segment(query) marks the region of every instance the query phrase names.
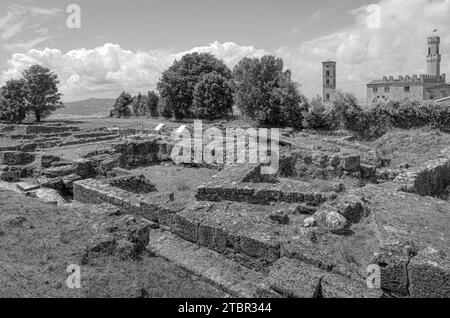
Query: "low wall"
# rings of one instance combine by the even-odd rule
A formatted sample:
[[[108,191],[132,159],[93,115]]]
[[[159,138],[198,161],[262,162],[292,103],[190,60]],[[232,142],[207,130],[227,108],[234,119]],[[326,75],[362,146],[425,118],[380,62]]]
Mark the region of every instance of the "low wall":
[[[174,203],[172,206],[173,198],[173,193],[156,192],[152,192],[144,194],[136,194],[110,185],[107,180],[86,179],[74,182],[73,187],[74,199],[83,203],[100,204],[107,203],[118,207],[126,213],[138,214],[151,221],[166,225],[170,216],[179,211]]]
[[[447,189],[450,184],[450,148],[442,150],[441,154],[442,158],[440,158],[426,162],[424,165],[417,168],[406,171],[397,176],[394,181],[400,185],[400,190],[405,192],[414,193],[425,196],[445,197],[447,194]]]

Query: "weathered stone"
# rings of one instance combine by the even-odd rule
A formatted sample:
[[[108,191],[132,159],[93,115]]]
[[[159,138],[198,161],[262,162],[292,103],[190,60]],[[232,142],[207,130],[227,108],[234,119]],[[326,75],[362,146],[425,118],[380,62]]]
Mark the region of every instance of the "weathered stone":
[[[313,227],[317,225],[317,223],[314,217],[309,217],[305,219],[304,220],[304,227]]]
[[[422,298],[450,298],[450,261],[445,255],[430,247],[422,251],[412,258],[408,265],[409,291],[411,297]]]
[[[362,281],[357,281],[331,273],[326,273],[321,279],[321,296],[324,298],[362,298],[365,294],[366,287]]]
[[[114,187],[117,187],[121,189],[135,193],[141,194],[148,193],[156,191],[156,186],[148,180],[142,175],[137,176],[134,175],[130,176],[124,176],[113,178],[109,180],[109,184]]]
[[[376,175],[376,166],[364,164],[360,164],[360,169],[361,177],[365,179],[371,179],[375,177]]]
[[[43,188],[35,190],[28,192],[27,191],[27,195],[38,199],[46,203],[56,205],[64,204],[67,202],[66,201],[58,192],[53,189],[50,189]]]
[[[49,168],[53,162],[60,161],[61,159],[60,157],[52,155],[42,155],[41,160],[41,167],[44,168]]]
[[[348,195],[343,197],[337,205],[337,211],[341,214],[350,222],[354,223],[358,223],[365,214],[365,209],[364,204],[360,198],[354,195]]]
[[[0,152],[0,164],[11,165],[26,165],[32,163],[35,159],[35,154],[33,153],[17,151],[3,151],[5,152]]]
[[[269,217],[271,220],[280,224],[284,224],[284,225],[289,223],[289,216],[286,212],[280,211],[275,211],[269,215]]]
[[[77,166],[73,165],[66,165],[64,166],[49,168],[45,169],[42,173],[45,177],[52,178],[60,177],[75,174],[77,173]]]
[[[8,182],[16,182],[20,181],[19,175],[18,172],[14,171],[3,171],[5,172],[0,172],[0,180],[2,180]]]
[[[269,286],[277,292],[287,297],[304,298],[315,298],[319,296],[320,290],[320,280],[326,273],[326,272],[296,260],[287,258],[281,258],[272,265],[267,281]]]
[[[26,192],[38,189],[41,186],[38,184],[36,184],[24,182],[19,182],[17,185],[17,186],[19,189],[20,190]]]
[[[347,222],[346,218],[339,213],[334,211],[329,211],[326,215],[325,223],[329,231],[335,234],[342,234],[346,233],[349,227],[349,223]]]
[[[360,169],[360,156],[356,155],[347,155],[342,158],[343,160],[343,168],[344,170],[352,172],[357,171]]]
[[[65,175],[62,179],[62,182],[66,188],[67,189],[71,189],[73,188],[73,184],[74,182],[82,179],[79,175],[75,174],[71,174],[66,176]]]
[[[336,193],[340,193],[345,191],[346,189],[344,184],[339,182],[340,183],[334,183],[333,185],[333,189]]]

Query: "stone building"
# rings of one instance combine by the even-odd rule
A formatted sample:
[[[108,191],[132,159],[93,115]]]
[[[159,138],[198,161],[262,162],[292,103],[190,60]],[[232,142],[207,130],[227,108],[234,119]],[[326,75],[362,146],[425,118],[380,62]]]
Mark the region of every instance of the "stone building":
[[[384,76],[382,80],[373,80],[367,84],[367,102],[369,105],[378,102],[390,100],[403,100],[405,99],[423,101],[428,100],[435,100],[450,96],[450,85],[446,83],[446,78],[445,74],[440,74],[440,69],[441,55],[439,51],[440,37],[433,35],[428,38],[427,74],[408,76],[398,76],[398,78]]]
[[[336,92],[336,62],[334,61],[329,60],[322,63],[323,65],[323,99],[324,103],[329,103],[334,99]]]

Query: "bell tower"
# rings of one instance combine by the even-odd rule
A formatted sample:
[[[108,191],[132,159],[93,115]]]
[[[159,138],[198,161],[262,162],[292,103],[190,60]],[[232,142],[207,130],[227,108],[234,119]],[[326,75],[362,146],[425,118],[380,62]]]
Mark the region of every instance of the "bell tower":
[[[327,102],[326,103],[330,102],[334,99],[336,91],[336,62],[332,61],[328,60],[330,61],[323,62],[323,102]]]
[[[441,74],[440,73],[440,68],[441,56],[439,51],[440,37],[435,35],[431,35],[433,36],[428,37],[427,43],[428,43],[427,67],[427,75],[437,76],[438,78]]]

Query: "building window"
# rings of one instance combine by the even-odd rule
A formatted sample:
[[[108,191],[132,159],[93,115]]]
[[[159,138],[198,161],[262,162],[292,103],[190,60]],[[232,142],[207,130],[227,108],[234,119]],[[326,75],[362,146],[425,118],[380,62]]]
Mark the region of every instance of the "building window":
[[[431,94],[430,99],[433,100],[434,98],[433,94],[432,96]]]
[[[390,89],[390,88],[387,84],[385,87],[385,92],[388,93],[389,93]]]
[[[326,76],[329,77],[330,76],[330,72],[328,69],[326,72]]]
[[[410,87],[409,86],[405,86],[404,88],[404,92],[410,92]]]
[[[326,85],[329,85],[329,79],[326,79]]]
[[[429,47],[428,50],[428,55],[431,55],[431,47]]]
[[[326,100],[329,100],[330,99],[330,95],[328,94],[326,94]]]
[[[373,93],[377,93],[378,92],[378,88],[376,87],[373,88]]]

